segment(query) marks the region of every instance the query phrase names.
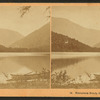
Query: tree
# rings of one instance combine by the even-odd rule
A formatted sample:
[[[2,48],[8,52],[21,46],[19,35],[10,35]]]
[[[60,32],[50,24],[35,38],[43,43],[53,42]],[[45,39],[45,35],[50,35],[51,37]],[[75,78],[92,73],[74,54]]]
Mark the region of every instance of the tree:
[[[24,6],[20,7],[21,18],[22,17],[30,10],[31,6]]]
[[[22,6],[21,8],[20,6],[20,10],[19,8],[21,15],[22,18],[27,12],[29,12],[32,7],[33,6]],[[50,18],[50,6],[47,6],[45,10],[45,12],[49,12],[49,16],[46,17],[49,18]]]

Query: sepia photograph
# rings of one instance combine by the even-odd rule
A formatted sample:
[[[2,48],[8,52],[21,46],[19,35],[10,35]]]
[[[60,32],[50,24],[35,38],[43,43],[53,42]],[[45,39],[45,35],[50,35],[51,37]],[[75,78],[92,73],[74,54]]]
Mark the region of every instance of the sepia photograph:
[[[4,3],[0,4],[0,96],[6,96],[11,97],[9,96],[40,97],[100,97],[100,4],[90,3],[12,3]]]
[[[50,7],[48,6],[0,6],[0,31],[0,89],[34,89],[38,88],[42,89],[46,88],[50,88]]]
[[[0,23],[1,21],[0,28],[0,52],[49,52],[50,46],[50,13],[50,7],[48,6],[0,6]]]
[[[52,33],[52,38],[51,43],[52,47],[51,60],[51,86],[52,88],[56,88],[71,89],[71,88],[78,89],[99,89],[100,87],[100,6],[53,6],[52,9]]]

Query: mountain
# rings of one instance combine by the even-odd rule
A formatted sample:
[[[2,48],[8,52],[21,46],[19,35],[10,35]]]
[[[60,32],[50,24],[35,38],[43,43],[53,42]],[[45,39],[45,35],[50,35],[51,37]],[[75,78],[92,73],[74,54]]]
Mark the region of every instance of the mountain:
[[[47,23],[47,24],[43,26],[37,30],[31,33],[22,39],[16,42],[11,45],[12,48],[26,48],[30,49],[33,48],[39,51],[49,51],[50,49],[50,23]]]
[[[9,48],[7,48],[2,45],[0,45],[0,52],[7,52],[5,51]]]
[[[94,47],[100,48],[100,42],[96,44],[95,43]]]
[[[55,32],[65,35],[66,35],[72,38],[76,38],[75,39],[80,41],[81,42],[90,46],[93,46],[100,41],[100,30],[90,29],[83,27],[67,19],[61,18],[57,18],[53,17],[52,20],[52,31]]]
[[[23,36],[19,33],[18,32],[6,29],[0,29],[0,44],[5,46],[8,47],[10,47],[8,46],[15,42],[22,38]]]
[[[51,37],[52,35],[52,51],[55,52],[95,52],[100,51],[100,49],[94,48],[87,45],[79,41],[64,35],[53,32],[52,33]]]

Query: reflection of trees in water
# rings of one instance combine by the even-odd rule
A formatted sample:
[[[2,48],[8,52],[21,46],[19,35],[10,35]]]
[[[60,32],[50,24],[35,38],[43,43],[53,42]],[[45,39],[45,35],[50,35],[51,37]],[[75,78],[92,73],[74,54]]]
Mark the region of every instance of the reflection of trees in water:
[[[84,60],[91,59],[91,58],[98,61],[99,63],[100,61],[100,57],[93,56],[95,57],[88,57],[74,58],[60,59],[56,59],[52,60],[52,73],[51,78],[52,88],[78,88],[76,89],[81,88],[100,88],[100,75],[96,75],[96,76],[92,74],[87,72],[88,71],[84,71],[84,72],[87,76],[89,79],[88,83],[87,83],[83,81],[83,77],[84,76],[80,75],[75,78],[72,78],[72,77],[68,75],[67,71],[66,69],[66,74],[64,74],[65,71],[61,69],[70,65],[73,65],[74,68],[74,64],[78,63],[82,61],[84,62]],[[62,70],[59,70],[59,72],[55,70],[60,69]],[[77,80],[78,78],[78,82]],[[96,77],[97,76],[99,77]]]
[[[69,65],[73,65],[80,62],[89,58],[90,57],[79,57],[77,58],[73,58],[59,59],[52,59],[52,64],[51,62],[52,67],[52,71],[56,70],[57,69],[58,69],[69,66]]]
[[[17,57],[8,57],[8,59],[10,59],[14,62],[18,63],[18,64],[26,67],[32,70],[37,71],[41,71],[43,67],[44,68],[45,68],[49,69],[50,63],[49,57],[50,58],[49,56],[19,56]]]
[[[30,71],[36,72],[35,71],[41,72],[42,68],[45,68],[49,70],[50,68],[50,57],[48,56],[9,56],[7,57],[0,57],[0,67],[1,65],[0,69],[0,73],[2,73],[2,72],[10,74],[11,73],[25,73],[26,71],[26,73]]]

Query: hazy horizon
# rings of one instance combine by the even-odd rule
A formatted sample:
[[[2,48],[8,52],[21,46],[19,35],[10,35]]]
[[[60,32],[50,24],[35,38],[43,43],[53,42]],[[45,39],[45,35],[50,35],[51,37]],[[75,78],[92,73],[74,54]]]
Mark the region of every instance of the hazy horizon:
[[[51,17],[54,18],[58,18],[68,20],[73,23],[78,25],[84,28],[89,29],[100,31],[99,29],[88,28],[77,23],[72,21],[72,20],[66,18],[56,17]]]
[[[100,20],[100,10],[99,12],[100,8],[99,6],[55,6],[53,7],[52,8],[52,17],[63,18],[67,19],[77,24],[78,24],[83,27],[90,29],[100,30],[100,22],[99,24]]]
[[[32,6],[28,12],[26,12],[26,14],[22,17],[21,18],[20,7],[22,6],[1,6],[0,9],[0,14],[1,12],[0,19],[0,20],[2,24],[0,25],[0,29],[6,29],[18,32],[22,35],[25,36],[38,29],[44,25],[50,21],[48,20],[47,17],[49,13],[50,12],[46,11],[45,10],[47,6]],[[7,15],[7,19],[6,17]]]

